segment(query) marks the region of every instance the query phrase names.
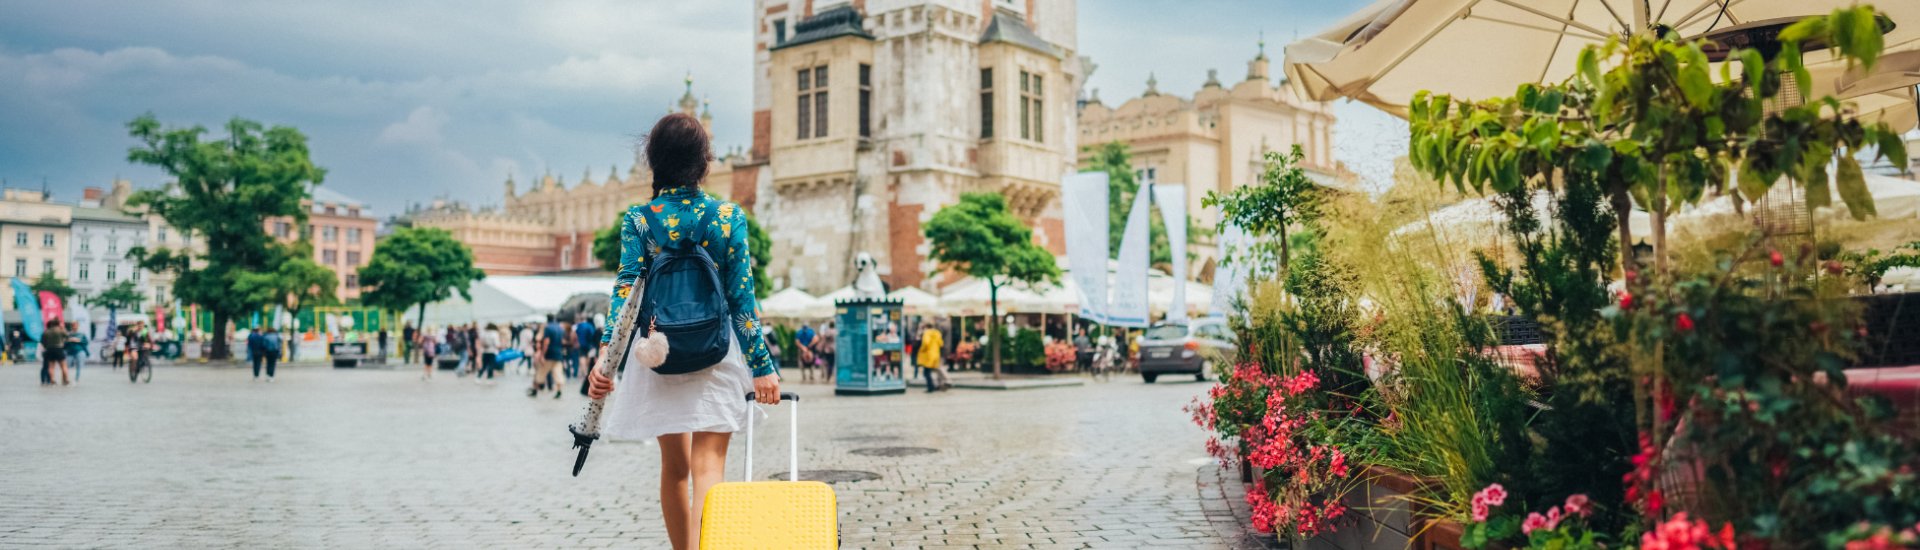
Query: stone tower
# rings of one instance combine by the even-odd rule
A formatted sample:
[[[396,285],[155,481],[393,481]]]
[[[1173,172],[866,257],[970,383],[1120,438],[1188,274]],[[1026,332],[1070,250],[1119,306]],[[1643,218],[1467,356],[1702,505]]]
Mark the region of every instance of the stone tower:
[[[1077,54],[1076,1],[1061,0],[755,0],[756,53],[754,138],[748,159],[734,169],[734,198],[752,209],[772,235],[776,247],[768,275],[815,293],[829,292],[851,282],[853,258],[862,251],[873,255],[882,276],[894,287],[935,285],[920,227],[936,211],[969,191],[1003,194],[1016,214],[1035,228],[1036,241],[1058,253],[1064,250],[1058,181],[1073,169],[1078,131],[1074,114],[1082,77]]]

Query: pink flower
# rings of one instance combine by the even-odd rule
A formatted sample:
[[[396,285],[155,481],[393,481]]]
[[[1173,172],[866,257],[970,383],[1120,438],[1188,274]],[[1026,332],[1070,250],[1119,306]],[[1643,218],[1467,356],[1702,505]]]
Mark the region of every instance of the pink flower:
[[[1478,501],[1483,501],[1491,507],[1497,507],[1503,505],[1508,494],[1504,487],[1498,483],[1493,483],[1484,488],[1473,497]]]
[[[1487,522],[1489,511],[1487,504],[1482,500],[1476,498],[1471,505],[1471,519],[1475,522]]]
[[[1589,499],[1587,495],[1581,494],[1575,494],[1568,497],[1564,506],[1568,515],[1578,515],[1582,517],[1587,517],[1591,515],[1592,511],[1589,505]]]
[[[1551,529],[1547,518],[1536,512],[1529,514],[1522,524],[1522,528],[1523,534],[1529,535],[1536,530]]]
[[[1546,528],[1550,530],[1557,529],[1558,524],[1562,519],[1562,511],[1558,506],[1550,509],[1546,515],[1547,523]]]

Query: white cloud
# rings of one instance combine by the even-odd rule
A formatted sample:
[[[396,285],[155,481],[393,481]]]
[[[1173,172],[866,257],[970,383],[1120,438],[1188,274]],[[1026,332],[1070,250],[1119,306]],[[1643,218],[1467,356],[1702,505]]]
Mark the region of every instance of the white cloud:
[[[438,145],[444,140],[440,130],[449,120],[445,114],[429,106],[422,106],[414,109],[404,120],[389,125],[383,129],[378,139],[382,143],[405,144]]]

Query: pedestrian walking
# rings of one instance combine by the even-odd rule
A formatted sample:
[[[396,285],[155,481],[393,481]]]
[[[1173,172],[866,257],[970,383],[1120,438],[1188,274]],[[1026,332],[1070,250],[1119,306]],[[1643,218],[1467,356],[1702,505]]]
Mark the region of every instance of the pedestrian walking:
[[[124,359],[124,343],[125,337],[124,330],[112,330],[112,335],[106,343],[107,349],[106,354],[111,357],[112,370],[116,371],[122,366]]]
[[[566,378],[570,380],[578,378],[579,374],[580,343],[575,330],[577,323],[565,323],[562,325],[563,331],[563,343],[566,368]]]
[[[544,384],[553,390],[555,399],[561,398],[563,394],[564,378],[563,365],[565,358],[565,340],[568,333],[553,315],[548,315],[546,325],[539,334],[535,343],[537,355],[535,376],[533,378],[533,386],[528,393],[528,397],[536,397]]]
[[[587,317],[575,324],[573,338],[578,355],[577,363],[588,369],[597,363],[597,359],[599,355],[598,347],[592,344],[599,341],[599,331],[594,325],[590,316],[583,316]],[[586,395],[587,384],[580,384],[580,395]]]
[[[276,367],[282,352],[283,342],[279,332],[270,330],[262,333],[261,354],[264,358],[266,377],[266,381],[270,383],[276,378]],[[258,371],[256,366],[256,378],[258,378]]]
[[[495,377],[500,368],[498,357],[501,347],[501,340],[498,327],[493,324],[488,324],[478,335],[481,372],[476,376],[475,383],[495,384]]]
[[[57,375],[60,385],[70,385],[71,381],[66,358],[65,348],[69,335],[62,323],[55,321],[47,321],[41,340],[42,348],[41,352],[48,369],[48,383]]]
[[[246,352],[248,360],[252,367],[253,381],[259,380],[266,353],[264,343],[264,335],[259,327],[250,328],[246,341]]]
[[[719,363],[682,374],[663,375],[650,368],[627,368],[620,374],[619,391],[606,410],[604,436],[618,440],[656,440],[662,453],[661,508],[672,547],[681,550],[699,547],[700,509],[709,489],[723,477],[730,436],[744,427],[753,409],[741,398],[750,391],[764,404],[779,404],[779,379],[756,313],[752,258],[748,252],[745,214],[738,205],[712,197],[699,189],[711,157],[709,136],[698,120],[682,113],[663,117],[646,138],[645,154],[652,169],[654,197],[650,202],[630,208],[620,224],[621,262],[610,306],[609,326],[617,326],[617,317],[637,282],[649,280],[648,268],[664,257],[675,267],[689,266],[687,271],[661,272],[686,282],[703,269],[722,285],[711,295],[697,295],[672,284],[664,292],[677,300],[709,300],[702,305],[725,304],[718,330],[728,337],[727,350]],[[590,396],[598,399],[615,390],[615,381],[595,369],[589,372]],[[696,246],[710,257],[714,263],[686,261]],[[677,364],[673,350],[669,350],[664,367]],[[676,253],[646,257],[653,250],[672,250]],[[636,347],[648,339],[634,338]],[[611,338],[603,332],[602,345]]]
[[[387,329],[383,327],[377,332],[377,338],[379,353],[379,359],[384,364],[388,356],[389,348],[389,334]]]
[[[415,351],[418,347],[416,343],[417,330],[410,321],[403,325],[403,330],[401,340],[403,360],[403,364],[414,362],[414,355]]]
[[[941,350],[945,344],[941,333],[932,323],[923,321],[920,327],[920,342],[917,351],[917,361],[926,379],[928,393],[946,389],[950,386],[946,374],[941,368],[942,356]]]
[[[419,346],[422,351],[424,369],[423,380],[427,380],[431,378],[435,368],[434,362],[437,349],[433,330],[422,330],[419,335]]]
[[[824,378],[828,383],[833,381],[837,371],[836,353],[837,339],[837,330],[834,320],[829,320],[816,335],[813,355],[817,364],[824,368]]]
[[[80,331],[77,323],[69,322],[66,325],[69,337],[64,349],[67,357],[72,366],[73,380],[77,383],[81,377],[81,371],[90,353],[89,347],[90,339],[86,333]]]

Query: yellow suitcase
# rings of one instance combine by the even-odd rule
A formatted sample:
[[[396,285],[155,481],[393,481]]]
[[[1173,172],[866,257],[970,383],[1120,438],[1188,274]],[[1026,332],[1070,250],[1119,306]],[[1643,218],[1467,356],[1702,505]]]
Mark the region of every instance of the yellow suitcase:
[[[836,497],[829,485],[816,481],[797,481],[798,417],[798,395],[784,391],[780,398],[792,402],[792,428],[790,436],[790,481],[752,482],[753,434],[753,414],[749,414],[745,471],[747,481],[719,483],[710,489],[703,504],[700,543],[701,549],[830,549],[838,547]],[[754,394],[747,394],[747,400],[754,400]]]

